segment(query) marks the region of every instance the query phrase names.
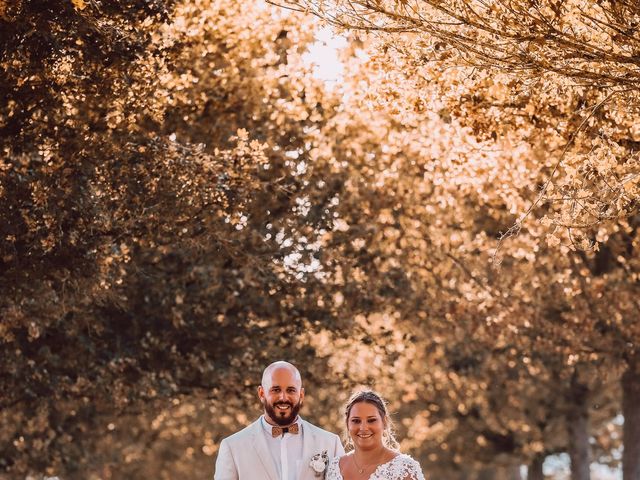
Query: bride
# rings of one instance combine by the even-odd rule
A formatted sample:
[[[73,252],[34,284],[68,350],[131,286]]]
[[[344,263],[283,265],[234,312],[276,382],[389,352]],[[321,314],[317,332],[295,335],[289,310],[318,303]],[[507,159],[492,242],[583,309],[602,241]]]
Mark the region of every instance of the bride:
[[[391,423],[385,401],[376,393],[370,390],[353,393],[345,408],[345,417],[349,439],[348,444],[353,444],[354,450],[347,455],[333,458],[327,467],[326,480],[425,480],[419,463],[408,455],[399,453],[397,442],[393,436]]]

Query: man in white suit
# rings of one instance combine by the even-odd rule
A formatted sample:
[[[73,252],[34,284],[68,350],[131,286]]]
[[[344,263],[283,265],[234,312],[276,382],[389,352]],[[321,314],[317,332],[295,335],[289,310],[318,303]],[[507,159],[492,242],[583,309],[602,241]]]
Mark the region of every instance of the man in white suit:
[[[261,384],[258,389],[258,396],[264,408],[264,414],[256,421],[242,430],[222,440],[218,453],[215,467],[214,480],[312,480],[323,477],[324,470],[330,458],[344,454],[344,449],[338,436],[311,424],[297,416],[304,399],[301,376],[297,368],[288,362],[278,361],[268,366],[264,371]]]

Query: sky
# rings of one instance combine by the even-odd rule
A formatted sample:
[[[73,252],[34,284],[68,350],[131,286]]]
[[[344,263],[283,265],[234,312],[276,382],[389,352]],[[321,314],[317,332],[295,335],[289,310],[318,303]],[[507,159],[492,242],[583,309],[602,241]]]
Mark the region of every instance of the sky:
[[[334,34],[331,27],[325,26],[320,29],[316,34],[316,42],[312,44],[307,53],[303,55],[303,60],[308,64],[314,66],[313,73],[314,77],[324,81],[330,88],[335,86],[341,80],[344,70],[344,66],[338,57],[338,51],[342,48],[346,47],[347,43],[346,38]]]

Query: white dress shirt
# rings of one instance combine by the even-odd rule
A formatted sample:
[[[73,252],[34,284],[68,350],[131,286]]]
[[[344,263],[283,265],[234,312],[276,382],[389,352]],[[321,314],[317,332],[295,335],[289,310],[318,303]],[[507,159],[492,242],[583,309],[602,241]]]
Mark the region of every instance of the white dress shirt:
[[[303,438],[304,432],[299,417],[294,421],[298,423],[299,429],[299,434],[284,433],[283,435],[274,438],[272,435],[272,427],[262,415],[261,422],[270,452],[277,469],[280,480],[296,480],[298,468],[302,459],[303,445]]]

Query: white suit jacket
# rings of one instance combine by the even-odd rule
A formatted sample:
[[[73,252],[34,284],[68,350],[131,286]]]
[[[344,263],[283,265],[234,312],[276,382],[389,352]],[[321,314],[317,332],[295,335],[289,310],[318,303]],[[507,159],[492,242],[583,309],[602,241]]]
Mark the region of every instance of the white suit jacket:
[[[260,419],[253,423],[242,430],[222,440],[219,449],[215,466],[214,480],[279,480],[276,466],[270,453]],[[323,453],[326,449],[329,459],[344,454],[343,446],[338,436],[322,429],[300,418],[303,434],[303,451],[302,458],[297,461],[297,480],[318,480],[310,466],[311,459],[314,455]]]

